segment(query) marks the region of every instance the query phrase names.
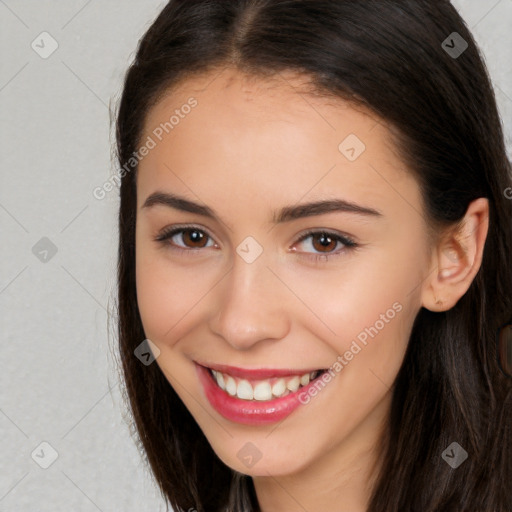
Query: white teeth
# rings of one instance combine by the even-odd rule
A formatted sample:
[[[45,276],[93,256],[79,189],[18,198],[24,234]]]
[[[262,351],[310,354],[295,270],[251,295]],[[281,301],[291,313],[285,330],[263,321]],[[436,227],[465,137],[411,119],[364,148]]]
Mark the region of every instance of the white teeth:
[[[254,399],[257,400],[270,400],[272,397],[272,392],[271,387],[269,382],[262,381],[264,382],[259,382],[254,388]]]
[[[224,390],[226,389],[226,386],[223,375],[221,373],[217,373],[216,380],[217,378],[217,382],[220,388]]]
[[[304,386],[308,384],[310,380],[310,374],[305,374],[300,377],[300,384]]]
[[[218,384],[221,389],[226,390],[226,385],[224,379],[224,375],[223,377],[222,373],[212,370],[212,372]]]
[[[226,388],[226,390],[231,396],[235,396],[237,393],[237,385],[235,380],[230,376],[228,376],[225,382]]]
[[[280,397],[284,394],[287,389],[285,379],[281,378],[273,385],[271,390],[273,395],[276,397]]]
[[[293,392],[297,391],[300,385],[300,379],[298,376],[294,376],[294,377],[288,380],[287,385],[287,389],[288,389]]]
[[[235,380],[232,376],[213,370],[212,374],[219,387],[233,397],[236,396],[240,399],[245,400],[250,400],[267,401],[273,398],[280,398],[298,390],[301,386],[305,386],[320,374],[320,370],[287,378],[281,378],[275,381],[272,386],[268,380],[260,381],[253,386],[247,379]]]
[[[254,393],[253,388],[250,383],[246,380],[241,380],[238,384],[237,391],[236,395],[237,393],[238,398],[246,400],[252,400],[254,396]]]

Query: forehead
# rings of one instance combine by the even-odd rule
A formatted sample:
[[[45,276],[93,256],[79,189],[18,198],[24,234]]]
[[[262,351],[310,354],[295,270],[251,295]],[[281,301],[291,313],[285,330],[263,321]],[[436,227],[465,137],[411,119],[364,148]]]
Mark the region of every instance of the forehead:
[[[255,120],[293,122],[304,121],[322,123],[324,129],[337,130],[340,126],[339,121],[344,120],[343,129],[349,124],[356,130],[361,125],[362,127],[379,125],[384,126],[385,122],[362,104],[356,105],[325,91],[319,91],[312,83],[309,77],[292,71],[284,71],[264,78],[245,74],[232,68],[217,70],[191,77],[181,81],[163,94],[156,105],[149,111],[144,124],[144,131],[148,131],[159,123],[161,119],[168,119],[170,113],[186,104],[190,96],[196,98],[201,110],[204,114],[213,113],[215,109],[222,109],[223,117],[232,116],[237,112],[242,112],[248,125]]]
[[[226,186],[236,197],[251,199],[255,191],[268,202],[296,202],[307,194],[312,199],[341,192],[349,199],[369,203],[376,201],[375,207],[382,209],[382,200],[395,201],[403,194],[415,196],[409,199],[419,204],[419,193],[412,177],[397,156],[392,141],[389,125],[369,110],[333,96],[326,96],[315,91],[304,76],[288,72],[264,79],[247,76],[229,68],[185,80],[162,97],[147,114],[141,139],[153,138],[157,144],[139,164],[138,186],[143,192],[139,197],[139,205],[152,188],[166,188],[222,202],[226,195]],[[192,97],[197,104],[192,108],[184,108]],[[168,123],[174,114],[175,121]]]

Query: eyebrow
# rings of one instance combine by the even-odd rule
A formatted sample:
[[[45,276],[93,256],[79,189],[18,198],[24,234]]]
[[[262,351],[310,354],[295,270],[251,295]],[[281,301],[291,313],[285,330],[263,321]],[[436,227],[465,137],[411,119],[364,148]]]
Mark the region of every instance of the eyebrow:
[[[382,217],[382,212],[376,209],[360,205],[356,203],[341,199],[329,199],[295,205],[286,206],[277,211],[273,212],[272,222],[276,224],[288,222],[302,218],[336,212],[340,212],[351,213],[363,216]],[[218,217],[214,210],[208,207],[174,194],[157,191],[148,196],[141,208],[150,208],[156,205],[161,205],[182,211],[196,214],[216,220]]]

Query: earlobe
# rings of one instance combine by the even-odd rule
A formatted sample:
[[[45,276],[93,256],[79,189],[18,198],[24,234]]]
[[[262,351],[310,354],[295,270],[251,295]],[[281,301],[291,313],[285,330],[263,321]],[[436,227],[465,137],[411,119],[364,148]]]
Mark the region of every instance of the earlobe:
[[[450,228],[441,236],[437,247],[433,254],[432,269],[429,278],[425,281],[422,293],[422,305],[429,310],[436,312],[445,311],[453,307],[469,288],[480,267],[483,255],[483,251],[488,230],[488,199],[480,198],[470,204],[463,220],[454,228]]]

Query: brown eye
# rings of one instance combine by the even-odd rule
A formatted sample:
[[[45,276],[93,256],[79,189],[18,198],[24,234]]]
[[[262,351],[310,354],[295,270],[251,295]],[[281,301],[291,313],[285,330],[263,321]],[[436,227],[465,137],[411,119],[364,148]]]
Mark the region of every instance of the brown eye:
[[[312,230],[302,235],[297,243],[303,245],[302,249],[298,252],[300,257],[311,259],[318,262],[326,262],[330,257],[341,256],[351,250],[355,249],[359,246],[354,240],[346,236],[336,233],[319,230]]]
[[[169,228],[162,230],[160,234],[154,239],[157,241],[165,244],[176,250],[186,250],[201,249],[208,246],[208,240],[212,238],[207,233],[200,229],[193,227],[183,227],[179,228]],[[211,247],[214,244],[210,244]]]
[[[354,241],[344,236],[338,234],[321,231],[313,231],[305,234],[300,238],[299,242],[306,246],[308,246],[318,253],[328,254],[333,252],[339,244],[346,247],[352,247],[356,245]],[[309,243],[305,242],[310,239]]]
[[[338,242],[335,238],[326,233],[320,233],[312,235],[312,239],[313,243],[312,244],[314,249],[320,252],[330,252],[335,249]]]
[[[187,246],[190,241],[192,248],[201,247],[205,247],[208,236],[199,230],[195,229],[186,229],[182,230],[183,236],[182,234],[182,239]]]
[[[309,245],[311,247],[299,251],[299,255],[302,257],[325,261],[331,256],[338,256],[358,247],[357,243],[349,237],[336,233],[319,230],[306,233],[298,240],[297,244]],[[154,239],[174,251],[190,255],[199,255],[204,253],[200,249],[216,246],[212,237],[205,231],[193,226],[181,226],[164,228]],[[311,240],[307,244],[307,239]]]

